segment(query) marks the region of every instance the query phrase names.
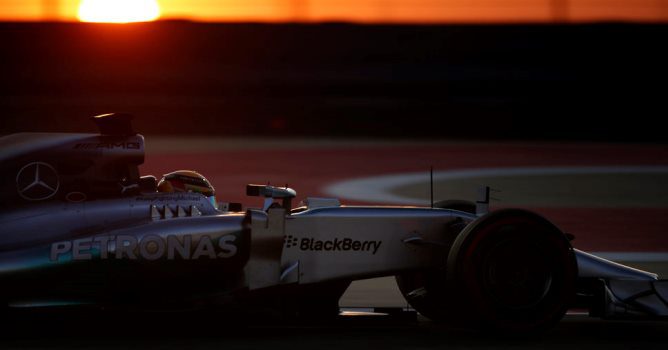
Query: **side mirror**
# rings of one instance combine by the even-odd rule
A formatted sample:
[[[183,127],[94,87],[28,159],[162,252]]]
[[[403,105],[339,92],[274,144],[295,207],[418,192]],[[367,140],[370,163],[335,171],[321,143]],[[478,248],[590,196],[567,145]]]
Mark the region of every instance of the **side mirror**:
[[[288,210],[292,209],[291,208],[291,199],[297,196],[296,191],[290,188],[286,187],[277,187],[266,185],[248,184],[246,188],[246,194],[249,196],[261,197],[265,197],[265,201],[263,206],[263,210],[267,210],[272,203],[274,199],[283,199],[283,207]]]

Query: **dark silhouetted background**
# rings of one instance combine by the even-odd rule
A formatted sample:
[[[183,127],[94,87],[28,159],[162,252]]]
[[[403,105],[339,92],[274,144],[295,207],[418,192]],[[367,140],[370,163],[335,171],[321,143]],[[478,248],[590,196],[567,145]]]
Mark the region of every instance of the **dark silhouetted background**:
[[[564,139],[666,142],[666,135],[661,125],[666,113],[667,55],[664,43],[668,26],[657,24],[414,25],[312,24],[234,24],[165,21],[123,25],[68,23],[0,23],[0,114],[0,132],[4,134],[20,131],[94,131],[87,117],[116,110],[136,114],[138,130],[146,134],[166,134],[311,136],[509,139]]]

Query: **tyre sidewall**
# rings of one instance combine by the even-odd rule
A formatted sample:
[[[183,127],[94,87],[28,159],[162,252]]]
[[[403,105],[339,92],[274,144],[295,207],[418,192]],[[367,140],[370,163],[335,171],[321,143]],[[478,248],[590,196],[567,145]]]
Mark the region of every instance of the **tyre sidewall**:
[[[573,250],[564,234],[550,222],[538,215],[524,210],[508,209],[494,212],[482,217],[463,230],[457,238],[451,249],[448,260],[448,284],[455,289],[456,302],[470,310],[471,314],[467,319],[472,320],[482,327],[501,331],[524,332],[532,332],[548,328],[563,317],[575,292],[574,283],[577,276],[577,267]],[[505,305],[494,298],[485,283],[486,260],[497,245],[508,242],[527,242],[522,247],[530,246],[540,250],[540,254],[551,271],[547,272],[551,277],[550,284],[545,293],[535,304],[518,308]],[[537,252],[529,252],[535,256]]]

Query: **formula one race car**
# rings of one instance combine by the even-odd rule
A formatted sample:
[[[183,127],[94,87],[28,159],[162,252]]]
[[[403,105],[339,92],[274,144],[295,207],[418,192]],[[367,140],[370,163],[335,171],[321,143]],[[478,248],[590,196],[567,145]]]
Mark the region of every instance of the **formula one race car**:
[[[260,305],[287,309],[301,315],[337,314],[338,300],[352,280],[393,275],[408,303],[427,318],[473,327],[516,332],[543,330],[560,320],[569,308],[585,308],[595,317],[668,317],[668,282],[657,280],[657,275],[617,264],[572,248],[569,237],[542,216],[518,208],[487,212],[488,191],[483,191],[478,203],[451,201],[436,202],[434,207],[342,206],[337,199],[308,198],[303,206],[293,207],[294,189],[248,184],[246,194],[264,198],[263,208],[243,210],[237,205],[218,204],[207,180],[191,172],[176,173],[159,183],[154,176],[140,176],[138,169],[144,158],[144,138],[133,130],[130,115],[111,114],[94,117],[100,134],[62,134],[22,133],[0,138],[0,168],[2,192],[0,219],[0,298],[6,311],[16,307],[93,307],[107,310],[205,308],[224,310],[229,307]]]

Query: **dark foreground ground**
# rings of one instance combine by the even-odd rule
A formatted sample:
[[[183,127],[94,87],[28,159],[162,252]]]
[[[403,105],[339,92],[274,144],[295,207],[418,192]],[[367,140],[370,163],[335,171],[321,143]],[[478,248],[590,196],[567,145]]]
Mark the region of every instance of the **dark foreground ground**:
[[[397,320],[385,317],[345,317],[328,324],[291,324],[264,322],[258,319],[240,323],[230,319],[212,317],[208,319],[164,318],[159,322],[145,322],[138,318],[116,322],[90,322],[68,323],[57,322],[45,325],[26,324],[13,327],[12,333],[3,335],[0,341],[0,347],[10,349],[32,348],[37,349],[117,349],[153,348],[168,349],[254,349],[277,348],[306,349],[366,349],[371,348],[394,349],[480,348],[487,349],[605,349],[664,349],[668,327],[668,323],[642,321],[636,322],[591,320],[581,316],[568,316],[551,331],[540,336],[515,339],[499,336],[491,336],[461,329],[449,329],[425,320],[415,321]]]

